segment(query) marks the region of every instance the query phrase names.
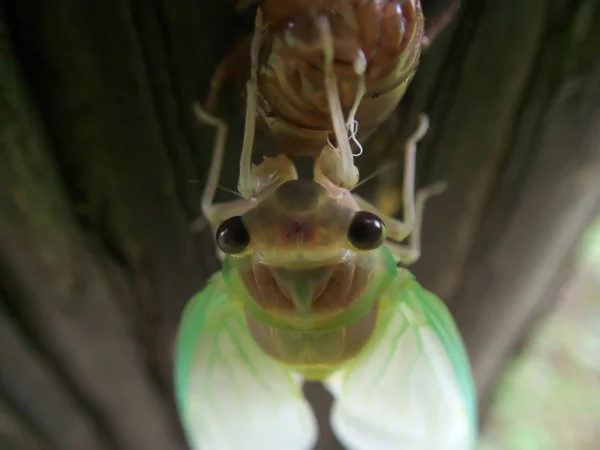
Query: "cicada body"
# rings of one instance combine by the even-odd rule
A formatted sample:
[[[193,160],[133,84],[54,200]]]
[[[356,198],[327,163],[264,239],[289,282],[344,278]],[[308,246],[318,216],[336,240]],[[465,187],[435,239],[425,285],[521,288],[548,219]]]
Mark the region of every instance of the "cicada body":
[[[426,130],[427,119],[423,116],[420,128],[406,145],[405,215],[402,221],[378,213],[368,202],[344,188],[335,185],[320,172],[317,157],[313,179],[298,179],[295,170],[262,172],[265,166],[253,166],[261,192],[254,197],[221,204],[211,204],[217,179],[210,178],[202,205],[206,215],[215,225],[215,240],[224,257],[223,269],[187,307],[181,323],[176,354],[176,394],[182,422],[193,450],[255,449],[260,450],[309,450],[316,440],[317,430],[314,416],[302,393],[302,380],[320,380],[335,398],[330,422],[335,433],[348,450],[471,450],[476,430],[475,395],[468,362],[460,335],[443,303],[416,283],[411,274],[396,263],[412,264],[420,254],[419,232],[425,199],[441,191],[438,185],[414,193],[414,170],[416,143]],[[220,170],[225,125],[200,110],[199,118],[220,128],[212,170]],[[275,170],[277,160],[267,160],[266,167]],[[240,179],[251,179],[251,174],[241,174]],[[408,246],[399,243],[409,235]]]
[[[176,398],[184,429],[193,450],[309,450],[317,440],[317,425],[310,406],[302,394],[302,380],[322,381],[335,398],[330,422],[336,435],[348,450],[472,450],[476,428],[475,395],[468,361],[460,335],[442,301],[423,289],[399,263],[408,265],[420,257],[420,225],[425,198],[441,191],[439,184],[414,194],[415,144],[426,133],[428,121],[425,115],[405,148],[405,178],[403,188],[403,221],[381,214],[374,205],[350,191],[359,180],[348,135],[357,132],[352,126],[358,119],[363,130],[372,130],[396,106],[416,68],[423,31],[419,0],[296,0],[282,1],[266,0],[258,13],[249,52],[250,65],[246,94],[246,117],[238,183],[241,199],[219,204],[213,203],[224,154],[227,124],[196,106],[198,120],[218,129],[212,164],[202,200],[202,212],[211,225],[224,267],[187,306],[181,323],[176,352]],[[258,166],[252,163],[255,126],[262,121],[279,143],[277,157],[264,158]],[[292,155],[311,154],[314,165],[311,179],[299,179]]]
[[[331,419],[332,429],[346,448],[360,450],[471,450],[474,441],[476,420],[474,390],[464,346],[448,311],[440,300],[422,288],[405,269],[400,268],[385,242],[386,226],[376,215],[359,210],[350,196],[340,197],[312,180],[297,180],[285,182],[248,212],[224,221],[216,233],[219,246],[227,253],[222,272],[214,276],[205,290],[194,298],[187,308],[182,321],[177,349],[176,386],[179,409],[188,438],[193,450],[255,449],[259,450],[310,450],[318,437],[315,418],[302,393],[301,379],[321,380],[335,398]]]

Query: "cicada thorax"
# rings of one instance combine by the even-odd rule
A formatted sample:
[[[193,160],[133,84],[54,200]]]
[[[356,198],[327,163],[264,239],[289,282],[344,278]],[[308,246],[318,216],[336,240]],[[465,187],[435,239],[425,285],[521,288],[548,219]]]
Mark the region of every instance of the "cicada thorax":
[[[249,295],[259,308],[270,315],[280,318],[287,327],[253,316],[253,308],[247,309],[246,317],[249,329],[257,344],[270,356],[292,367],[306,378],[320,380],[341,364],[357,355],[370,339],[376,324],[376,303],[362,298],[372,275],[372,268],[362,266],[353,258],[344,262],[310,269],[296,270],[266,266],[260,263],[253,264],[240,274]],[[351,310],[353,306],[358,307],[354,319],[339,321],[335,319],[336,315]],[[364,305],[356,304],[362,300]]]
[[[305,268],[286,268],[271,266],[251,257],[227,261],[224,271],[227,282],[243,288],[235,291],[244,293],[240,299],[243,305],[249,330],[255,341],[263,351],[275,359],[287,365],[308,379],[322,379],[342,364],[358,355],[371,338],[377,325],[378,299],[395,274],[396,264],[386,250],[381,249],[363,254],[355,254],[345,261]]]
[[[273,358],[285,364],[308,380],[322,380],[339,368],[340,365],[357,356],[369,341],[376,327],[377,315],[377,304],[371,310],[354,322],[344,326],[328,330],[292,330],[266,325],[247,312],[246,319],[249,330],[255,341],[264,352]]]
[[[404,94],[418,64],[423,39],[424,21],[419,0],[266,0],[262,6],[264,21],[258,64],[259,107],[262,124],[274,138],[278,151],[294,155],[303,154],[317,154],[329,140],[334,142],[333,129],[324,78],[324,66],[325,62],[322,36],[318,24],[321,19],[327,19],[333,42],[334,56],[333,68],[336,78],[341,105],[346,120],[351,111],[356,110],[355,119],[359,125],[358,138],[366,138],[391,114]]]
[[[307,269],[291,269],[270,266],[260,263],[255,263],[241,274],[247,290],[259,306],[276,314],[299,313],[305,313],[314,317],[327,317],[346,309],[363,293],[371,275],[371,268],[360,266],[353,258],[343,262]]]

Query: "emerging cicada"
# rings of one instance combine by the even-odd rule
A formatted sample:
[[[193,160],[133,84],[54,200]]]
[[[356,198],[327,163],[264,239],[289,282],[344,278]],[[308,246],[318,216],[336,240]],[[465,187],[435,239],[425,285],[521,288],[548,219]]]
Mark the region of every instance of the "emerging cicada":
[[[414,199],[412,185],[416,141],[427,125],[424,117],[420,131],[406,144],[407,168],[406,212],[402,223],[363,210],[351,192],[311,179],[297,179],[273,185],[268,191],[246,200],[222,204],[230,216],[217,227],[216,240],[225,257],[222,271],[212,277],[207,287],[192,299],[184,312],[177,345],[176,391],[179,410],[189,443],[194,450],[310,450],[318,437],[315,418],[302,392],[302,379],[322,381],[335,398],[331,418],[332,430],[348,450],[472,450],[476,431],[476,407],[474,386],[462,340],[443,302],[420,286],[406,269],[397,266],[397,262],[413,263],[420,253],[419,233],[424,201],[441,188],[437,186],[420,191]],[[410,237],[408,246],[386,242],[386,225],[395,226]]]
[[[225,123],[197,107],[198,119],[218,129],[210,174],[202,199],[202,211],[213,227],[218,248],[224,255],[223,270],[213,276],[205,289],[191,300],[185,311],[180,327],[176,355],[176,397],[184,428],[193,450],[309,450],[317,438],[316,420],[302,393],[302,380],[320,380],[334,396],[331,427],[345,447],[352,450],[471,450],[476,436],[476,402],[469,364],[460,335],[443,302],[420,286],[406,269],[397,266],[414,262],[420,256],[420,226],[425,199],[443,189],[438,184],[414,194],[415,155],[417,142],[426,132],[429,120],[422,115],[419,128],[405,146],[405,175],[403,191],[403,221],[379,213],[373,205],[349,190],[358,178],[348,137],[348,115],[361,110],[363,102],[344,110],[344,85],[344,75],[336,73],[336,55],[346,50],[336,48],[334,12],[342,9],[308,9],[306,22],[295,22],[296,40],[285,43],[284,28],[280,42],[269,37],[268,42],[291,45],[316,69],[308,92],[298,91],[297,98],[282,88],[285,76],[266,89],[260,85],[259,67],[279,66],[269,59],[278,52],[268,49],[266,63],[260,57],[265,32],[260,9],[250,51],[252,63],[248,81],[245,137],[240,164],[238,189],[243,198],[226,203],[213,203],[222,164],[227,130]],[[311,178],[299,179],[292,159],[295,146],[311,140],[289,139],[290,149],[282,147],[289,130],[295,128],[303,105],[324,109],[322,124],[305,122],[299,137],[308,137],[307,130],[322,132],[320,150],[306,153],[313,156],[314,170]],[[279,140],[281,153],[255,166],[251,161],[257,115]],[[420,12],[413,1],[312,1],[306,5],[349,5],[356,16],[357,7],[376,6],[375,11],[388,11],[380,5],[412,5],[416,18]],[[369,59],[365,56],[366,64],[352,63],[354,89],[360,89],[360,78],[367,79]],[[270,13],[267,0],[264,9],[271,17],[301,2],[283,2]],[[280,66],[286,77],[293,77],[290,60]],[[329,143],[331,128],[336,144]]]

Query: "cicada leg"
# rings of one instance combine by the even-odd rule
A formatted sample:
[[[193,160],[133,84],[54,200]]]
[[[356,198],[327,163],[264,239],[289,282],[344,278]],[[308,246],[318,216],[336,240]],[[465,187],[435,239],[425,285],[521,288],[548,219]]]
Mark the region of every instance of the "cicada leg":
[[[434,184],[417,192],[415,200],[415,219],[414,228],[408,239],[408,245],[400,244],[396,242],[388,242],[387,244],[393,255],[398,262],[404,265],[409,265],[414,263],[420,258],[421,252],[421,239],[422,221],[425,203],[428,198],[442,193],[446,188],[446,183],[442,181]]]
[[[355,186],[359,177],[358,169],[354,166],[354,155],[347,134],[349,125],[345,122],[337,84],[337,78],[334,72],[334,49],[331,28],[327,18],[321,17],[317,22],[320,32],[323,50],[325,58],[324,65],[324,81],[333,128],[337,143],[337,148],[329,147],[324,148],[320,157],[322,170],[332,181],[342,187],[349,189]],[[364,67],[356,66],[357,72],[364,71]],[[337,164],[333,163],[332,159],[337,160]],[[359,90],[358,95],[362,95]]]
[[[257,14],[255,32],[253,36],[251,55],[252,65],[250,79],[247,84],[247,99],[246,118],[238,184],[238,189],[243,199],[219,204],[215,204],[214,200],[222,168],[228,129],[227,124],[222,120],[210,114],[198,105],[194,105],[195,114],[200,122],[214,127],[217,132],[209,175],[202,197],[202,212],[214,232],[216,228],[223,220],[234,215],[239,215],[251,208],[262,195],[266,195],[273,188],[289,180],[297,178],[296,168],[291,160],[281,154],[274,158],[265,158],[262,163],[256,166],[252,164],[252,155],[254,143],[254,135],[256,122],[257,82],[258,52],[260,47],[260,41],[262,22],[262,18],[260,8]],[[192,226],[197,229],[202,227],[199,220]],[[217,257],[222,260],[223,254],[217,249]]]
[[[257,115],[258,83],[258,63],[263,25],[262,12],[259,7],[256,15],[254,31],[251,46],[251,69],[250,78],[247,83],[246,114],[242,152],[240,159],[240,173],[238,183],[238,191],[246,198],[255,197],[260,194],[287,181],[297,178],[295,166],[291,160],[281,153],[275,158],[264,158],[263,162],[257,166],[252,165],[252,161]]]
[[[261,197],[255,196],[217,204],[214,200],[220,177],[225,150],[225,144],[227,139],[228,127],[224,121],[210,114],[196,104],[193,109],[199,122],[214,127],[217,132],[212,154],[212,159],[207,181],[202,195],[201,206],[203,217],[197,220],[192,224],[192,228],[198,231],[203,228],[204,220],[208,221],[214,234],[219,224],[229,217],[242,214],[252,208]],[[254,176],[261,181],[261,186],[268,187],[275,180],[284,180],[296,178],[295,166],[286,164],[289,160],[280,154],[275,158],[268,158],[261,164],[252,168]],[[217,258],[222,260],[224,255],[217,248]],[[263,191],[263,195],[268,193]]]
[[[358,131],[358,123],[354,118],[365,92],[365,78],[364,69],[366,63],[363,63],[364,56],[361,52],[355,62],[355,67],[358,78],[357,89],[353,106],[349,113],[345,126],[347,130],[347,135],[342,140],[347,144],[347,148],[343,150],[344,147],[336,148],[329,141],[327,146],[322,150],[315,162],[315,181],[322,176],[328,180],[334,185],[346,189],[350,189],[354,187],[358,181],[358,170],[353,164],[353,158],[361,155],[363,150],[361,144],[356,138]],[[347,154],[349,146],[349,140],[351,140],[358,146],[358,152],[354,153],[350,150],[352,161],[352,173],[356,175],[356,179],[351,178],[351,182],[345,174],[345,168],[341,162],[342,155]]]
[[[254,204],[254,200],[244,198],[219,204],[215,204],[214,200],[221,173],[228,130],[227,124],[222,120],[208,113],[197,104],[193,106],[195,115],[200,123],[214,127],[216,130],[216,137],[212,153],[212,158],[207,181],[204,188],[201,201],[201,208],[203,216],[199,218],[192,224],[192,228],[196,231],[202,231],[207,221],[214,233],[218,225],[225,219],[234,215],[239,215],[251,208]],[[217,258],[222,261],[223,257],[222,252],[217,248]]]
[[[396,219],[382,212],[373,204],[358,195],[353,195],[360,208],[378,215],[384,222],[387,229],[388,237],[395,242],[389,242],[388,246],[398,261],[404,264],[412,264],[420,257],[420,232],[423,210],[426,199],[445,190],[445,183],[438,183],[418,192],[415,202],[414,187],[417,143],[427,132],[429,125],[427,115],[421,115],[419,125],[416,131],[408,140],[405,147],[403,194],[403,220]],[[411,237],[407,246],[399,243],[409,236]]]

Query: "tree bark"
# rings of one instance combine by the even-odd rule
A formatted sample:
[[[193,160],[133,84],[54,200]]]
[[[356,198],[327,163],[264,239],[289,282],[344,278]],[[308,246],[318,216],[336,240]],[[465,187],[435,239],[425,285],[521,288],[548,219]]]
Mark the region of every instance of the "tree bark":
[[[179,317],[185,303],[218,267],[210,234],[193,232],[190,225],[200,214],[200,193],[206,177],[214,131],[196,125],[190,104],[205,99],[209,81],[218,61],[252,27],[253,13],[235,14],[232,1],[171,0],[83,2],[72,0],[2,0],[0,12],[0,442],[2,448],[155,450],[185,448],[171,396],[172,349]],[[600,6],[595,0],[464,0],[461,12],[425,53],[416,77],[397,112],[366,145],[361,171],[365,175],[384,161],[401,161],[403,143],[421,111],[429,114],[432,126],[418,151],[418,184],[425,185],[444,178],[450,184],[447,193],[427,203],[422,259],[414,268],[419,281],[447,301],[467,342],[484,411],[505,363],[526,336],[533,321],[551,308],[561,279],[567,274],[571,250],[600,205]],[[230,94],[217,111],[230,122],[227,168],[220,184],[234,187],[243,121],[237,94]],[[401,184],[402,168],[400,164],[363,188],[375,196],[386,183]],[[324,421],[329,397],[311,387],[311,394]],[[318,446],[322,449],[339,448],[327,431]],[[426,14],[435,15],[441,1],[423,1]]]
[[[460,67],[454,83],[445,80],[428,99],[429,110],[437,130],[423,146],[427,154],[424,166],[429,176],[446,178],[450,186],[447,196],[439,201],[426,220],[424,238],[438,264],[429,264],[425,258],[416,271],[424,283],[447,300],[463,333],[472,358],[481,401],[486,400],[508,354],[525,332],[525,325],[556,296],[555,278],[569,261],[570,252],[597,209],[600,197],[600,63],[597,50],[600,44],[600,8],[596,2],[542,2],[485,2],[471,35],[466,35],[468,16],[460,18],[449,48],[468,50],[457,64],[457,55],[447,52],[442,79],[452,78],[453,68]]]

